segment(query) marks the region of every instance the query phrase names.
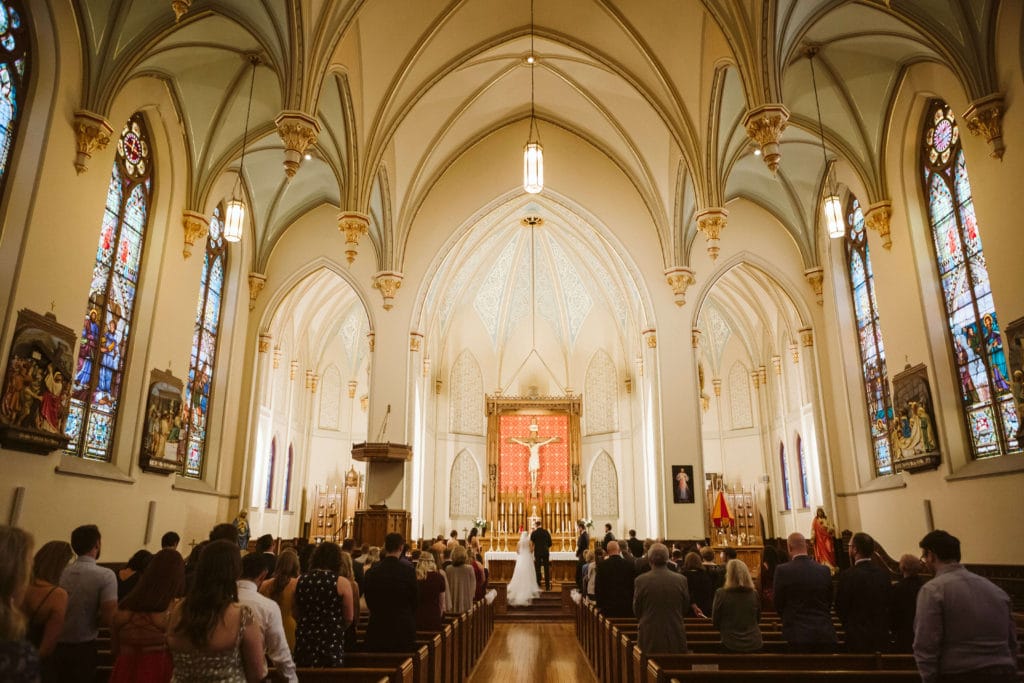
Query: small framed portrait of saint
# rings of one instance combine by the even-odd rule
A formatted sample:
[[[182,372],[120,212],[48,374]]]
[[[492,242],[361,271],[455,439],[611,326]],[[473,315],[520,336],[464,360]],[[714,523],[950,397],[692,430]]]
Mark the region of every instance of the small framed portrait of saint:
[[[671,480],[674,503],[695,503],[694,491],[693,465],[673,465],[671,468]]]

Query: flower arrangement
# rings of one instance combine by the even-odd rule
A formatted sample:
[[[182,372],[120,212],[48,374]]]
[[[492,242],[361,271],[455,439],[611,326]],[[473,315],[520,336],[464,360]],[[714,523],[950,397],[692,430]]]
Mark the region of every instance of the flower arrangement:
[[[588,531],[592,529],[594,525],[592,518],[584,518],[579,520],[579,523],[584,525]]]
[[[486,532],[489,526],[487,520],[477,517],[473,522],[473,526],[478,529],[482,532]]]

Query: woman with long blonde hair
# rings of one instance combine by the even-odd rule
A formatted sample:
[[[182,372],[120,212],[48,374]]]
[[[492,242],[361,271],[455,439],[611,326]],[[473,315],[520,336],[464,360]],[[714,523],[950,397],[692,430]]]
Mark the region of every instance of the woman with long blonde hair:
[[[40,674],[39,659],[32,645],[25,639],[26,621],[18,606],[22,601],[27,586],[30,573],[29,561],[33,545],[33,539],[28,533],[16,527],[0,526],[0,679],[6,683],[25,683],[37,681]]]
[[[712,609],[712,623],[721,633],[721,648],[727,652],[754,652],[762,649],[762,636],[759,628],[760,602],[747,566],[741,560],[731,559],[726,566],[724,586],[716,591]]]
[[[296,622],[292,612],[294,597],[300,571],[300,559],[296,551],[292,548],[285,548],[278,557],[273,576],[262,583],[259,589],[260,593],[277,603],[281,610],[283,626],[287,643],[292,651],[295,647]]]
[[[41,683],[52,683],[57,680],[56,662],[52,656],[64,623],[68,594],[59,584],[61,574],[75,555],[68,541],[50,541],[43,545],[33,557],[31,579],[20,608],[27,618],[27,638],[37,650],[41,661]]]

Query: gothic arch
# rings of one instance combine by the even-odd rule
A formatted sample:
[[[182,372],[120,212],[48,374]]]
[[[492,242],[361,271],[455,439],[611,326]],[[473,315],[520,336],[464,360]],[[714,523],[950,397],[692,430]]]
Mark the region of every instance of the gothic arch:
[[[589,492],[591,517],[601,519],[617,519],[619,515],[618,476],[614,462],[608,453],[602,450],[595,459],[591,468]]]
[[[476,517],[479,513],[480,472],[475,460],[468,450],[463,450],[455,458],[451,467],[450,478],[449,515],[451,519],[459,518]]]
[[[584,433],[588,435],[612,433],[618,431],[618,403],[616,369],[611,357],[602,349],[598,349],[592,357],[587,369],[585,379],[583,419],[585,423]]]
[[[338,430],[340,425],[340,411],[341,377],[336,365],[332,364],[324,371],[321,383],[318,423],[320,429]]]
[[[485,432],[485,421],[483,379],[479,364],[472,352],[467,349],[462,351],[453,365],[450,376],[451,389],[449,411],[451,432],[483,436]]]

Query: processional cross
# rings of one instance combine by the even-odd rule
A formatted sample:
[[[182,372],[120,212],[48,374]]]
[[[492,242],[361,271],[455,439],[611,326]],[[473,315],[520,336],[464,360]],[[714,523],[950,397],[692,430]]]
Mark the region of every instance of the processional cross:
[[[537,482],[540,470],[540,463],[539,452],[541,447],[549,443],[560,441],[560,437],[555,436],[543,439],[539,436],[539,428],[535,419],[529,427],[530,435],[527,439],[510,438],[508,442],[520,444],[528,448],[530,453],[528,463],[528,468],[530,477],[532,494],[535,498],[538,494],[537,487]]]

